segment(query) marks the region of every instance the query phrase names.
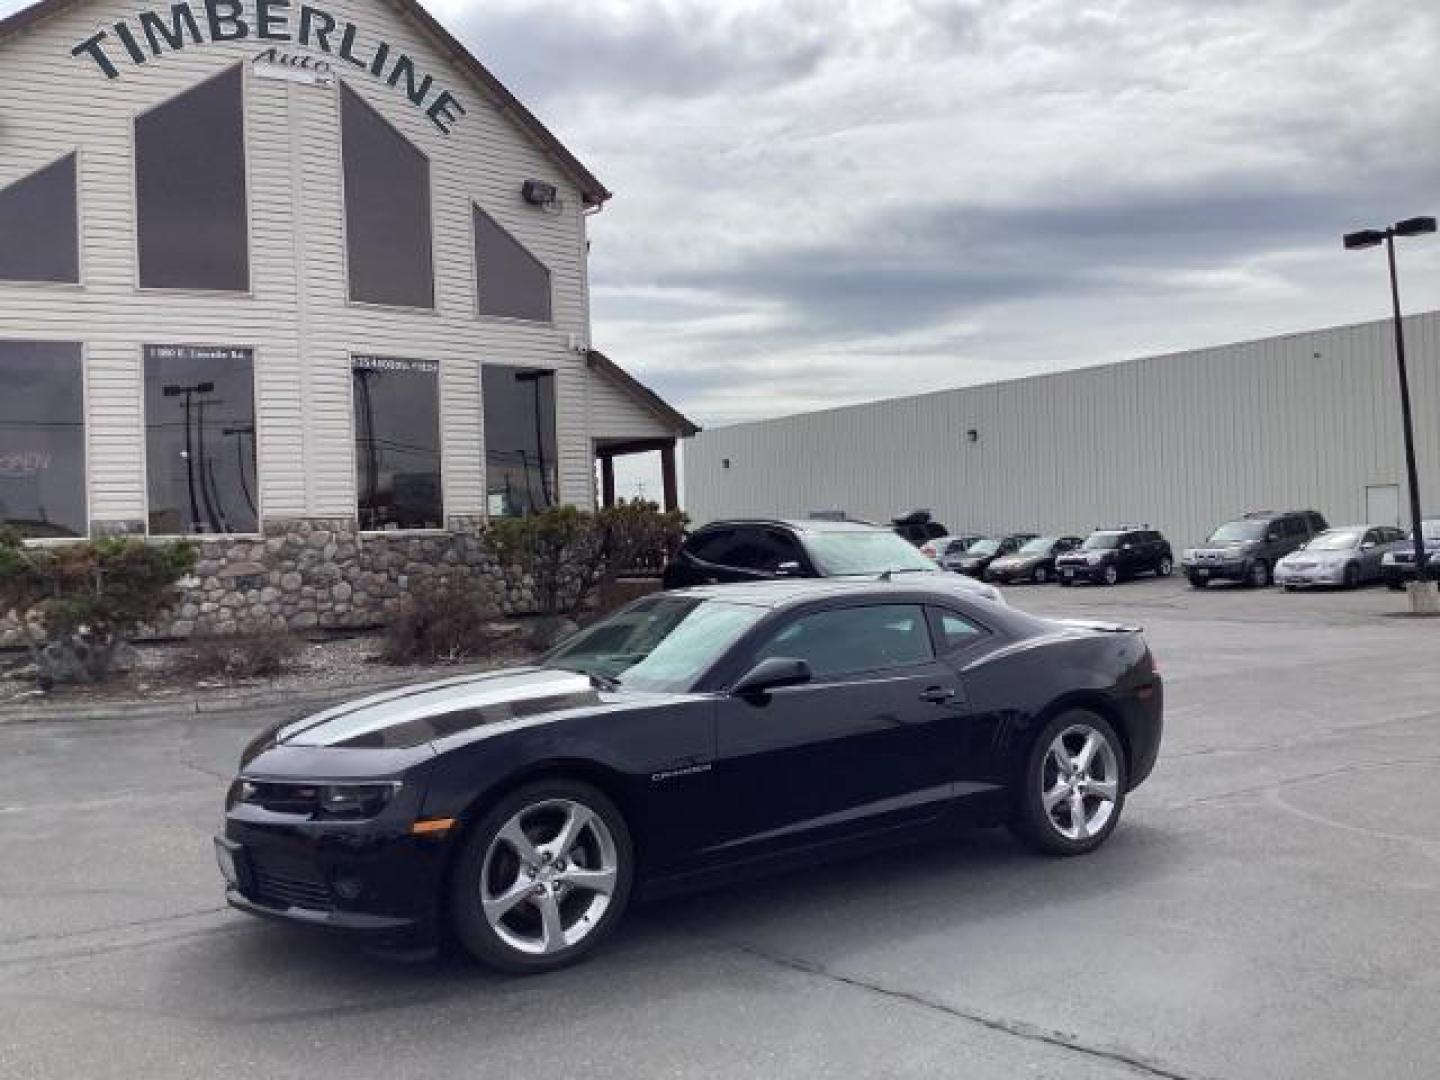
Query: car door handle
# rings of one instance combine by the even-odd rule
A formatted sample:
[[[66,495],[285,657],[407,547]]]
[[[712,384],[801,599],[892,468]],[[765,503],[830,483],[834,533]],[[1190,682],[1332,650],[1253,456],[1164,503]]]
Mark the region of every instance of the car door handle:
[[[942,704],[952,700],[957,696],[954,689],[938,686],[934,686],[922,691],[919,696],[922,701],[938,704]]]

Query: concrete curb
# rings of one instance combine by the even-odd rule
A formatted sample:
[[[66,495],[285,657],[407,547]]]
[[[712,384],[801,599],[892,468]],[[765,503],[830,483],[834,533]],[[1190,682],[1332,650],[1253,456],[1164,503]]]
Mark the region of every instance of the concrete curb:
[[[141,699],[118,699],[96,702],[63,702],[0,706],[0,726],[55,722],[79,722],[120,718],[141,720],[185,718],[288,705],[299,707],[324,706],[417,683],[492,670],[493,665],[458,665],[440,672],[430,670],[425,673],[322,687],[285,689],[215,690],[160,701]]]

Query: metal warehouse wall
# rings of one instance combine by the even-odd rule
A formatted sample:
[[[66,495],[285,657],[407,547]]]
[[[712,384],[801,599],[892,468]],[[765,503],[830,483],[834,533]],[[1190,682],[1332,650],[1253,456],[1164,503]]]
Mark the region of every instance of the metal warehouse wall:
[[[1386,320],[709,430],[685,444],[685,504],[695,523],[741,515],[803,516],[825,508],[879,521],[916,507],[928,507],[952,530],[1082,531],[1104,522],[1147,522],[1161,529],[1177,546],[1202,540],[1214,523],[1254,508],[1317,508],[1336,524],[1364,520],[1367,485],[1399,484],[1403,517],[1408,517],[1392,330]],[[1440,514],[1440,311],[1405,320],[1423,504],[1428,515]]]

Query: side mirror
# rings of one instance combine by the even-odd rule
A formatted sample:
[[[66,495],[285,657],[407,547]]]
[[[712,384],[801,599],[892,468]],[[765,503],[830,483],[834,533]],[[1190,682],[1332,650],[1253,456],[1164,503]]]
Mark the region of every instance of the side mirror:
[[[799,562],[791,560],[779,563],[775,569],[776,576],[798,576],[802,570]]]
[[[743,697],[759,696],[771,690],[788,686],[800,685],[810,682],[813,676],[808,664],[804,659],[777,657],[770,657],[759,662],[737,681],[731,690],[732,696]]]

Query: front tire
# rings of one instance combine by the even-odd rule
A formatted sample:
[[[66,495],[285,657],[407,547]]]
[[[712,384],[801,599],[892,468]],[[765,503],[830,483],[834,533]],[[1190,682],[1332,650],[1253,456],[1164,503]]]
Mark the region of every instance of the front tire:
[[[1360,584],[1360,570],[1358,564],[1350,563],[1345,567],[1343,583],[1344,588],[1351,590],[1358,588]]]
[[[1010,828],[1022,842],[1045,855],[1074,856],[1094,850],[1107,839],[1118,823],[1124,804],[1128,776],[1123,747],[1110,723],[1093,711],[1073,708],[1056,716],[1042,729],[1028,757],[1020,792],[1020,803]]]
[[[1037,566],[1032,574],[1032,580],[1034,584],[1041,585],[1045,584],[1048,580],[1048,572],[1045,566]]]
[[[1102,583],[1107,586],[1112,586],[1116,585],[1119,579],[1119,573],[1117,567],[1111,564],[1104,567],[1102,574]]]
[[[1158,577],[1165,578],[1170,577],[1173,571],[1173,560],[1168,556],[1162,556],[1158,564],[1156,572]]]
[[[1269,564],[1264,559],[1257,559],[1252,565],[1247,575],[1247,584],[1256,588],[1265,588],[1271,584],[1271,573]]]
[[[634,874],[633,846],[623,816],[604,794],[590,785],[564,778],[531,783],[505,796],[476,824],[462,850],[450,884],[449,907],[452,926],[463,947],[478,961],[502,971],[524,975],[551,971],[579,961],[611,934],[622,916],[628,901]]]

